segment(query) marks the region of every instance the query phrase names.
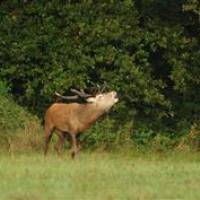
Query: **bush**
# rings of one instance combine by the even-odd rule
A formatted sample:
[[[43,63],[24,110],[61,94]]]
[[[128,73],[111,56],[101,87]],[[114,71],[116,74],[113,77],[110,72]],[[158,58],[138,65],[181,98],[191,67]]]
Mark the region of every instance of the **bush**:
[[[132,124],[128,123],[123,125],[124,126],[118,125],[116,124],[115,120],[112,119],[108,117],[107,117],[103,120],[98,122],[85,133],[82,134],[80,139],[85,147],[88,148],[99,148],[103,150],[105,150],[116,149],[119,145],[120,147],[124,146],[128,146],[132,144],[133,144],[131,138],[132,133],[133,129]]]
[[[5,84],[6,83],[0,80],[0,96],[6,96],[4,97],[8,96],[8,94],[10,90],[10,88],[7,88],[9,87]]]
[[[41,148],[41,145],[42,139],[40,138],[41,128],[39,119],[35,116],[32,115],[27,111],[15,103],[12,99],[7,92],[10,90],[6,88],[6,87],[4,83],[0,82],[0,136],[1,140],[0,143],[2,148],[0,149],[5,149],[5,148],[9,151],[17,151],[21,149],[25,150],[32,149],[36,149]]]

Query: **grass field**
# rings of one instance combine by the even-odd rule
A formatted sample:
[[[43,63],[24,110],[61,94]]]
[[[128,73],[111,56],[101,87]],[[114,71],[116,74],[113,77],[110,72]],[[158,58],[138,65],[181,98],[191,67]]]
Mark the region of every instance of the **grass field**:
[[[119,153],[85,153],[79,155],[77,159],[73,160],[65,153],[64,157],[60,158],[53,154],[45,158],[38,153],[32,153],[8,155],[0,154],[0,200],[59,200],[63,199],[78,200],[127,200],[142,199],[146,200],[153,199],[180,199],[191,200],[200,199],[200,154],[185,153],[165,154],[147,154]]]

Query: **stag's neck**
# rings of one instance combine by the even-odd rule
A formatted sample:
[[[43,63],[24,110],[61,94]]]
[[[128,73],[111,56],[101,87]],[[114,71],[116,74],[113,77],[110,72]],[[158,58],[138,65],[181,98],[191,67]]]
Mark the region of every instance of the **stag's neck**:
[[[82,105],[79,113],[79,120],[83,123],[87,124],[91,124],[95,122],[98,118],[104,114],[106,112],[101,108],[97,107],[96,105],[90,104],[84,104],[86,105]]]

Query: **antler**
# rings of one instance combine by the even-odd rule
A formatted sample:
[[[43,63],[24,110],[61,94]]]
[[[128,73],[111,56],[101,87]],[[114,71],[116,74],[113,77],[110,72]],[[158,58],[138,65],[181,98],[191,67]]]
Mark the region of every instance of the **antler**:
[[[57,92],[55,92],[55,94],[56,96],[61,98],[64,99],[69,100],[73,100],[78,99],[78,95],[70,96],[64,96],[62,95]]]
[[[83,98],[87,98],[95,96],[90,94],[85,93],[83,89],[82,89],[79,91],[75,89],[73,89],[69,90],[73,93],[77,94],[73,96],[64,96],[62,95],[57,92],[55,92],[55,94],[56,96],[66,100],[76,100],[80,97]]]
[[[80,97],[85,98],[92,97],[95,96],[90,94],[84,93],[86,92],[82,89],[79,91],[75,89],[71,89],[70,91],[76,94]]]
[[[96,84],[92,83],[92,87],[91,88],[94,94],[99,94],[103,93],[106,87],[107,87],[107,83],[108,82],[104,81],[102,86],[100,86],[97,82]]]
[[[102,89],[100,91],[102,94],[107,86],[107,84],[105,80],[102,87]]]
[[[102,87],[98,84],[96,84],[96,89],[97,87],[96,92],[98,94],[99,94],[103,93],[107,85],[105,81],[104,82]]]

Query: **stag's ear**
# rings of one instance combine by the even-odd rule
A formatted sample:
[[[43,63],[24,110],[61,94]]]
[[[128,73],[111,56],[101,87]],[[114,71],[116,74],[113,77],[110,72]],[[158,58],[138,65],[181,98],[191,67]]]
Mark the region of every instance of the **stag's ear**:
[[[92,103],[96,101],[96,98],[94,97],[90,97],[85,100],[89,103]]]

